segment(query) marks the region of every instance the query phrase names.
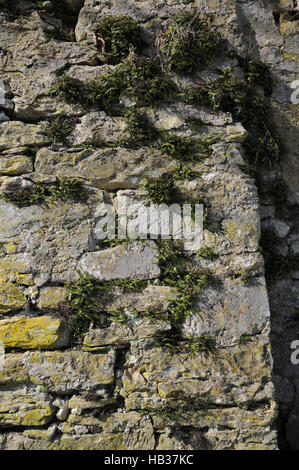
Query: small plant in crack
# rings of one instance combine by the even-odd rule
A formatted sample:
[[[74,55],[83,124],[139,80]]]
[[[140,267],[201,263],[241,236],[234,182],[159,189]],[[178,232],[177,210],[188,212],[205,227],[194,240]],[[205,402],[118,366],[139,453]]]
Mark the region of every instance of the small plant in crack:
[[[62,200],[85,201],[86,195],[82,182],[74,178],[58,177],[54,183],[38,183],[23,187],[13,187],[4,192],[2,196],[5,200],[21,207],[38,204],[45,202],[52,202],[58,200]]]
[[[121,279],[106,281],[100,281],[85,273],[78,273],[78,279],[68,284],[67,286],[70,304],[73,308],[65,320],[69,329],[70,329],[75,337],[79,337],[88,330],[90,324],[92,323],[96,326],[102,326],[103,316],[106,316],[107,321],[116,321],[125,324],[128,320],[126,315],[123,310],[112,310],[105,312],[101,306],[103,301],[105,302],[114,288],[120,288],[125,292],[139,292],[147,286],[147,281],[139,280],[131,280]]]
[[[163,65],[169,69],[181,74],[188,74],[194,72],[198,66],[203,66],[215,56],[219,48],[219,36],[211,26],[210,21],[202,21],[197,13],[193,12],[184,12],[173,19],[167,30],[157,38],[157,48]]]
[[[241,345],[246,345],[253,341],[252,336],[244,334],[240,336],[238,340],[238,344]]]
[[[253,85],[257,85],[262,87],[266,95],[271,95],[273,88],[273,79],[268,67],[265,63],[249,55],[244,58],[239,58],[239,62],[240,66],[244,69],[245,75],[247,82]]]
[[[160,204],[164,203],[169,204],[175,201],[175,189],[173,180],[171,177],[167,178],[160,178],[146,177],[143,183],[139,188],[144,191],[147,196],[147,200],[155,204]]]
[[[45,128],[46,132],[51,139],[53,143],[61,142],[68,147],[68,141],[67,137],[71,134],[75,127],[78,118],[65,116],[60,116],[49,123]]]
[[[102,61],[111,64],[116,64],[129,55],[131,49],[139,53],[143,43],[141,36],[141,29],[137,21],[127,16],[121,15],[123,16],[109,16],[102,18],[95,28],[94,31],[94,39],[96,48],[100,51]]]
[[[211,250],[210,248],[206,247],[202,247],[199,251],[198,249],[197,255],[202,258],[209,259],[210,261],[214,261],[218,259],[219,257],[219,255],[218,255]]]
[[[146,115],[143,111],[139,109],[134,107],[126,111],[124,115],[127,125],[124,135],[120,140],[119,143],[121,145],[127,146],[132,148],[140,146],[145,146],[151,144],[158,135],[158,133],[154,126],[150,123]]]

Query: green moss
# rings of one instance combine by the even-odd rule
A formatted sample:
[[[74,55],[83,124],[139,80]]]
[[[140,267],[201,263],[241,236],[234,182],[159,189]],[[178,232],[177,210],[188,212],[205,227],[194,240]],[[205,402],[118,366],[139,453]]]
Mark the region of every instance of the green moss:
[[[170,78],[163,74],[161,68],[157,62],[151,59],[142,59],[134,56],[127,59],[112,71],[102,75],[97,79],[84,84],[78,80],[65,75],[60,78],[52,88],[50,92],[61,100],[73,104],[80,104],[84,109],[95,106],[109,113],[119,113],[121,108],[119,101],[122,96],[127,96],[134,99],[139,106],[156,106],[166,99],[176,88]]]
[[[120,140],[119,144],[133,148],[135,147],[148,145],[151,144],[158,135],[158,133],[152,124],[148,120],[144,112],[134,107],[126,111],[125,116],[126,121],[127,125],[124,136]]]
[[[152,416],[160,416],[169,419],[170,421],[178,423],[187,419],[190,414],[201,410],[205,410],[212,409],[216,407],[211,401],[208,397],[199,397],[196,395],[189,395],[181,391],[180,392],[174,393],[172,397],[164,401],[161,406],[153,410],[142,410],[142,414],[148,414]]]
[[[44,202],[51,202],[57,200],[68,200],[79,201],[85,199],[85,192],[82,183],[76,179],[63,177],[58,179],[53,183],[40,183],[21,188],[15,188],[5,192],[2,196],[5,200],[14,204],[20,207],[43,203]]]
[[[146,192],[148,201],[157,204],[163,204],[161,203],[171,204],[175,199],[174,195],[175,191],[173,179],[169,177],[170,178],[157,178],[149,177],[144,179],[144,183],[140,187],[140,189]]]
[[[198,337],[194,336],[191,338],[189,338],[188,345],[188,350],[190,354],[191,358],[195,356],[200,352],[216,353],[216,340],[214,337],[210,336],[202,336]]]
[[[83,83],[79,80],[64,74],[53,86],[50,91],[51,94],[56,96],[60,100],[66,102],[70,104],[79,104],[83,105],[87,103],[85,103],[85,92]]]
[[[161,151],[164,152],[173,158],[185,162],[191,161],[196,162],[204,160],[212,154],[212,144],[215,143],[215,139],[206,139],[196,140],[189,137],[182,137],[168,133],[167,131],[162,134],[162,144],[160,147]]]
[[[199,176],[199,172],[197,172],[193,170],[188,166],[185,163],[181,162],[179,168],[174,172],[173,176],[174,180],[191,180]]]
[[[108,16],[101,19],[100,24],[99,22],[94,30],[96,41],[96,46],[101,53],[101,57],[104,62],[112,64],[118,63],[127,56],[133,47],[138,53],[142,45],[141,32],[140,26],[138,24],[135,20],[127,16],[121,15],[123,16]]]
[[[176,298],[172,301],[167,311],[163,315],[163,319],[169,321],[175,330],[180,327],[187,317],[191,316],[194,312],[194,296],[199,293],[201,289],[211,282],[211,278],[205,271],[191,272],[186,271],[182,261],[185,256],[181,241],[167,240],[157,240],[158,261],[162,274],[162,283],[176,288],[178,293]]]
[[[252,337],[250,335],[246,335],[245,334],[241,335],[238,341],[238,344],[241,345],[246,345],[250,343],[251,341],[252,343]]]
[[[47,133],[54,143],[58,142],[62,142],[63,144],[68,145],[68,141],[67,136],[74,130],[76,123],[77,119],[73,117],[64,116],[60,116],[47,125],[45,129]]]
[[[68,327],[76,337],[80,337],[83,333],[87,331],[91,322],[95,325],[101,325],[101,321],[104,313],[102,308],[99,308],[97,299],[99,295],[104,301],[111,290],[116,287],[122,288],[123,292],[136,292],[144,289],[147,285],[147,281],[119,279],[108,281],[100,281],[86,274],[79,274],[78,280],[68,284],[67,287],[69,294],[69,299],[73,308],[69,310],[65,310],[66,314],[65,319]],[[125,314],[121,311],[116,311],[106,312],[107,321],[114,321],[123,322],[127,321]]]
[[[209,248],[202,247],[197,253],[198,256],[203,258],[208,259],[212,261],[214,261],[220,257],[216,254]]]
[[[282,149],[280,141],[275,135],[275,130],[269,115],[269,106],[263,94],[256,91],[252,85],[226,73],[222,77],[208,84],[201,84],[198,86],[189,86],[180,91],[178,95],[184,102],[211,107],[215,112],[220,111],[229,112],[233,115],[234,119],[240,121],[249,133],[249,135],[243,145],[252,164],[271,165],[280,160]]]
[[[251,56],[247,56],[244,58],[239,58],[239,62],[240,66],[244,69],[245,75],[247,82],[253,85],[257,85],[262,87],[266,95],[271,95],[273,88],[273,79],[267,65],[261,61]]]
[[[219,46],[219,38],[208,22],[200,21],[198,13],[184,13],[176,17],[168,28],[158,39],[158,46],[163,63],[171,70],[180,73],[188,74],[194,72],[198,66],[202,66],[209,62],[216,54]]]

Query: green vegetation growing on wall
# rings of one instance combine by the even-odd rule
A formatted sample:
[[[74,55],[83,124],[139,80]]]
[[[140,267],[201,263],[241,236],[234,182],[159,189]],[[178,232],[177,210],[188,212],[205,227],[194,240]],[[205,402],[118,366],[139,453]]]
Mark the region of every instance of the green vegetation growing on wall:
[[[144,179],[144,183],[140,187],[140,189],[146,192],[147,196],[147,200],[155,204],[160,204],[164,203],[169,204],[173,203],[175,198],[175,193],[174,182],[171,177],[163,178],[157,178],[149,177]]]
[[[241,122],[249,133],[249,135],[243,144],[246,151],[252,164],[270,165],[280,160],[281,146],[279,141],[275,136],[275,131],[269,117],[269,110],[268,105],[263,95],[255,90],[252,85],[232,76],[229,73],[211,83],[197,86],[189,86],[180,91],[179,96],[184,102],[189,103],[209,106],[216,111],[232,112],[233,117]]]
[[[45,128],[46,131],[53,143],[60,142],[68,146],[68,140],[67,138],[72,131],[74,130],[77,119],[74,117],[60,116],[49,123]]]
[[[273,79],[267,65],[261,61],[251,56],[248,55],[244,58],[239,57],[239,65],[243,68],[247,82],[253,85],[257,85],[262,87],[266,95],[271,95],[273,88]]]
[[[148,145],[152,143],[154,139],[158,137],[158,133],[154,126],[150,123],[143,111],[135,107],[134,107],[127,110],[124,116],[126,120],[127,126],[125,131],[125,135],[121,138],[119,144],[122,145],[133,148],[135,147]]]
[[[127,56],[132,48],[139,52],[141,45],[142,47],[141,30],[137,21],[129,17],[123,15],[121,16],[109,16],[102,18],[94,30],[97,49],[101,52],[101,58],[105,63],[114,64],[118,63]]]
[[[68,327],[76,338],[87,331],[91,322],[95,325],[99,325],[104,312],[98,306],[97,298],[101,297],[101,300],[106,299],[112,288],[119,287],[125,292],[136,292],[141,290],[146,287],[148,281],[132,280],[127,280],[123,279],[107,281],[99,281],[86,274],[79,274],[78,280],[68,284],[69,298],[74,309],[70,309],[69,313],[65,320]],[[125,320],[126,317],[120,312],[111,312],[107,314],[107,320],[114,321],[117,319],[117,321]]]
[[[161,150],[166,153],[173,158],[182,161],[186,162],[191,161],[195,163],[196,162],[204,160],[212,154],[212,144],[215,143],[215,139],[207,139],[196,140],[189,137],[182,137],[166,132],[164,132],[162,136],[162,141]]]
[[[58,200],[70,200],[77,201],[84,200],[85,196],[84,187],[80,181],[72,178],[61,177],[56,179],[56,181],[52,183],[39,183],[28,186],[9,189],[1,195],[5,200],[14,204],[20,207],[43,203],[44,202],[52,202]]]
[[[78,104],[85,108],[89,108],[95,106],[109,113],[117,112],[121,108],[119,103],[121,96],[127,96],[135,100],[139,106],[156,106],[165,100],[175,89],[174,85],[170,78],[163,74],[161,68],[157,62],[151,59],[145,59],[134,57],[129,57],[112,71],[102,75],[97,79],[84,84],[78,80],[65,75],[60,78],[52,88],[51,93],[55,95],[61,100],[73,104]]]
[[[173,71],[186,74],[194,72],[198,67],[204,65],[214,57],[219,47],[219,38],[208,21],[201,21],[198,14],[194,12],[186,12],[176,17],[166,31],[157,38],[157,45],[163,64]]]

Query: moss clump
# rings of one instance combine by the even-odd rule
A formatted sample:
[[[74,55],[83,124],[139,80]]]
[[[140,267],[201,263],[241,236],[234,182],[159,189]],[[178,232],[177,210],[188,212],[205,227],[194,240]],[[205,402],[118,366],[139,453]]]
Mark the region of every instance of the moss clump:
[[[153,410],[143,410],[142,413],[147,414],[154,416],[161,416],[168,419],[172,422],[176,422],[176,424],[186,420],[190,414],[200,410],[206,410],[216,408],[216,405],[212,403],[208,397],[199,397],[195,395],[188,395],[183,392],[179,391],[175,393],[174,392],[172,397],[164,401],[160,407]]]
[[[267,65],[261,61],[255,58],[250,56],[246,56],[245,58],[239,58],[239,62],[240,66],[244,69],[245,75],[247,82],[253,85],[257,85],[262,87],[266,95],[271,95],[273,88],[273,79]]]
[[[166,153],[174,159],[187,162],[188,161],[196,162],[204,160],[212,154],[212,144],[215,143],[215,139],[206,139],[196,140],[189,137],[182,137],[164,132],[162,135],[162,140],[161,151]]]
[[[153,346],[163,348],[161,349],[166,350],[172,354],[181,353],[188,353],[191,357],[195,357],[199,353],[203,352],[215,354],[217,350],[216,345],[216,339],[211,336],[198,336],[200,337],[193,336],[189,338],[183,338],[180,333],[175,329],[165,331],[161,331],[157,332],[152,336]]]
[[[99,281],[86,274],[79,274],[78,280],[67,285],[69,296],[73,309],[66,310],[67,314],[65,319],[68,327],[76,338],[87,331],[91,322],[95,325],[101,325],[101,320],[104,312],[98,305],[97,299],[98,295],[105,299],[111,290],[116,287],[120,287],[125,292],[136,292],[141,290],[146,287],[148,281],[132,280],[127,280],[123,279],[107,281]],[[107,321],[112,321],[125,322],[127,319],[123,312],[119,311],[115,312],[106,312]]]
[[[127,124],[124,137],[121,138],[119,144],[131,147],[135,147],[148,145],[152,143],[155,138],[157,138],[158,134],[157,130],[154,127],[148,120],[144,112],[139,109],[134,107],[129,109],[125,114],[125,117]]]
[[[157,178],[149,177],[144,179],[144,183],[140,187],[140,189],[146,192],[148,201],[156,204],[160,204],[164,203],[169,204],[174,202],[174,191],[175,193],[174,183],[172,178]]]
[[[174,180],[191,180],[195,178],[199,175],[199,173],[193,170],[188,166],[185,163],[181,162],[179,168],[174,172],[173,176]]]
[[[45,129],[47,133],[51,139],[53,143],[60,142],[68,146],[68,141],[67,136],[74,130],[76,123],[77,119],[73,117],[64,116],[60,116],[47,125]]]
[[[97,49],[101,52],[101,59],[105,62],[111,64],[116,64],[129,55],[132,46],[138,53],[142,45],[141,30],[136,20],[123,15],[121,16],[109,16],[102,18],[94,30]]]
[[[40,183],[21,188],[10,189],[3,194],[3,198],[7,201],[12,203],[20,207],[43,203],[44,202],[51,202],[57,200],[68,200],[79,201],[85,199],[85,194],[83,186],[81,182],[75,179],[63,177],[58,179],[53,183],[48,184],[44,183]]]
[[[216,351],[216,340],[214,337],[210,336],[203,336],[197,337],[193,336],[192,338],[189,338],[188,345],[188,350],[190,354],[191,358],[197,355],[198,353],[202,352],[215,353]]]
[[[248,83],[224,73],[224,76],[211,83],[194,87],[187,87],[180,92],[179,96],[184,102],[209,106],[216,111],[232,112],[233,117],[241,122],[249,133],[249,135],[243,144],[251,164],[271,165],[275,162],[279,161],[282,150],[281,145],[278,138],[274,137],[275,131],[269,116],[269,107],[263,94],[257,92],[252,85]]]
[[[252,343],[252,336],[246,335],[244,334],[240,336],[238,342],[239,345],[246,345],[250,343],[251,341]]]
[[[161,68],[157,62],[151,59],[142,59],[134,56],[129,58],[123,62],[114,70],[108,73],[102,75],[97,79],[84,84],[78,80],[65,75],[60,78],[52,88],[50,92],[61,100],[73,104],[80,104],[84,109],[95,106],[109,113],[120,113],[121,107],[119,101],[122,96],[127,96],[135,100],[138,106],[156,106],[166,99],[176,89],[170,78],[163,74]]]
[[[50,93],[56,96],[60,100],[66,102],[70,104],[79,104],[83,105],[87,103],[85,103],[85,95],[84,84],[79,80],[64,74],[54,85],[51,89]]]
[[[211,261],[214,261],[220,257],[216,254],[209,248],[202,247],[197,253],[198,256],[203,258],[208,259]]]
[[[219,37],[212,29],[209,23],[200,20],[198,14],[192,13],[184,13],[176,17],[166,31],[159,37],[157,41],[162,61],[169,69],[179,73],[189,74],[195,71],[197,67],[205,65],[216,53],[219,46]]]
[[[186,256],[183,250],[181,242],[172,240],[157,240],[158,261],[162,274],[162,283],[173,287],[177,289],[178,295],[171,303],[167,311],[163,313],[163,319],[169,321],[176,332],[185,320],[185,319],[193,314],[194,296],[205,286],[211,282],[211,278],[205,271],[191,272],[186,271],[181,260]]]

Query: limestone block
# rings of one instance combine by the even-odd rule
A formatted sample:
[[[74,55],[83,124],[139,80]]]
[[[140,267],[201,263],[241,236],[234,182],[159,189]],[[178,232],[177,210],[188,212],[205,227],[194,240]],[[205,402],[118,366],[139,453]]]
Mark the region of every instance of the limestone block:
[[[21,316],[12,317],[4,320],[0,320],[0,339],[6,348],[33,349],[57,349],[67,346],[69,338],[69,335],[64,326],[61,320],[52,318],[48,316],[34,317],[27,317],[23,315]]]
[[[97,252],[85,253],[80,260],[78,264],[79,270],[101,280],[124,279],[152,279],[160,276],[160,269],[157,263],[157,253],[155,249],[155,242],[146,239],[144,242],[131,242],[127,248],[125,244]]]

